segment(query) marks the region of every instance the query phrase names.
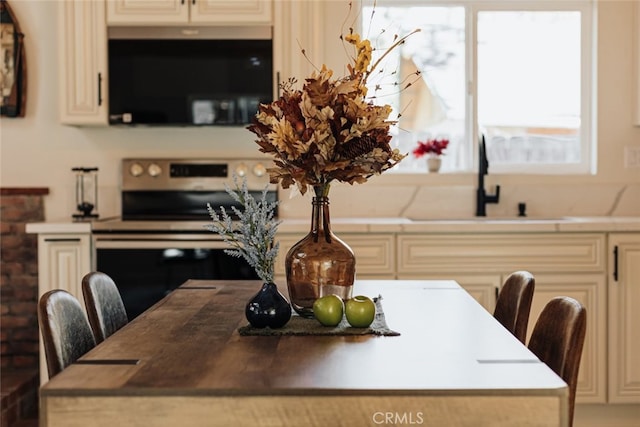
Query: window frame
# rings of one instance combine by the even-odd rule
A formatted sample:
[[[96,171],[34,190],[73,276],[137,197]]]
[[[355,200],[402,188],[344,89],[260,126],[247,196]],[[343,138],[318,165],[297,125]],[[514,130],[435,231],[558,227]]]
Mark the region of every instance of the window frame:
[[[581,15],[581,72],[580,139],[581,161],[573,164],[527,163],[491,164],[491,174],[584,175],[595,174],[597,167],[597,76],[596,71],[597,23],[597,3],[593,0],[544,0],[540,1],[522,0],[377,0],[376,5],[382,7],[422,6],[431,7],[463,7],[465,11],[465,55],[466,61],[465,72],[467,91],[465,110],[466,119],[465,130],[466,134],[472,136],[466,143],[466,149],[471,151],[467,157],[473,164],[466,164],[464,169],[452,173],[465,173],[477,171],[479,138],[477,82],[477,21],[479,12],[496,11],[578,11]]]

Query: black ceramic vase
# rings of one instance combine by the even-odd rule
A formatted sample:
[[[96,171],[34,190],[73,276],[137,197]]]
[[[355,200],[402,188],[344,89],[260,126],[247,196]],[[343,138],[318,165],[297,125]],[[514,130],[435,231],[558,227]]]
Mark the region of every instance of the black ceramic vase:
[[[291,316],[291,307],[288,301],[278,290],[276,284],[272,283],[264,283],[261,289],[247,304],[245,310],[246,318],[253,327],[260,328],[269,327],[274,329],[283,327],[289,320]]]

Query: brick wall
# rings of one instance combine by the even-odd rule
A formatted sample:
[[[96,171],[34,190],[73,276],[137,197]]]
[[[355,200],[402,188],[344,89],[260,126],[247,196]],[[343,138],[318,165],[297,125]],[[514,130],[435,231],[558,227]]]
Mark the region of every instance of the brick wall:
[[[24,189],[2,188],[0,192],[0,339],[1,371],[13,370],[38,369],[38,342],[39,334],[37,318],[38,279],[37,272],[37,235],[25,233],[26,223],[44,221],[43,196],[49,193],[47,189]]]

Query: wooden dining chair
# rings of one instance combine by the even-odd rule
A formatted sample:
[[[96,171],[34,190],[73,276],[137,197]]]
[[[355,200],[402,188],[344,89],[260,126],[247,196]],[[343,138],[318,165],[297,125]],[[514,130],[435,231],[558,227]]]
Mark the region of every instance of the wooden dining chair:
[[[55,289],[47,292],[40,297],[38,305],[38,320],[42,336],[49,378],[53,377],[94,347],[96,343],[86,315],[79,301],[72,294],[60,289]]]
[[[544,307],[534,327],[527,347],[543,362],[547,365],[569,385],[569,426],[573,423],[576,390],[579,368],[586,331],[586,308],[579,302],[572,298],[564,296],[554,298]]]
[[[100,343],[129,322],[122,298],[116,285],[112,278],[106,274],[98,271],[94,271],[89,273],[82,278],[82,291],[88,317],[96,342]]]
[[[526,337],[529,317],[535,286],[535,280],[533,275],[527,271],[516,271],[509,275],[501,288],[496,302],[496,306],[494,312],[494,317],[506,328],[524,344],[526,341]]]

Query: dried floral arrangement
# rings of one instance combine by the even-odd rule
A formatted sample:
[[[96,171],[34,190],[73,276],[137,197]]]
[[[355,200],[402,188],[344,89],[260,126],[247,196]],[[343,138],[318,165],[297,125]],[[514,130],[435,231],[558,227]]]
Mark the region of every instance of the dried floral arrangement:
[[[258,137],[256,141],[261,151],[274,157],[275,167],[268,169],[271,183],[280,183],[284,190],[295,184],[303,195],[312,186],[318,196],[327,196],[331,181],[337,181],[352,184],[366,182],[371,176],[380,174],[394,166],[407,156],[390,147],[391,134],[389,130],[397,121],[388,119],[393,109],[388,105],[375,105],[367,96],[367,80],[389,52],[404,42],[414,31],[403,37],[396,36],[392,45],[385,50],[378,60],[372,63],[373,49],[369,40],[362,38],[350,28],[349,33],[341,38],[352,53],[347,67],[349,75],[333,79],[333,72],[324,65],[307,78],[301,90],[295,88],[296,80],[290,79],[280,85],[282,96],[270,104],[262,104],[248,129]]]
[[[444,154],[444,150],[448,147],[449,143],[448,139],[443,138],[441,139],[430,139],[426,141],[418,141],[418,145],[413,151],[414,157],[419,158],[426,154],[430,154],[432,155],[439,156]]]
[[[205,228],[220,235],[233,249],[224,249],[226,254],[236,257],[243,257],[254,270],[260,279],[267,283],[272,283],[274,279],[275,262],[279,249],[279,242],[275,241],[277,229],[281,222],[274,219],[275,209],[279,203],[267,200],[267,187],[263,191],[261,197],[257,201],[248,190],[245,178],[240,186],[237,176],[233,175],[235,190],[225,185],[225,190],[233,199],[241,205],[242,209],[232,206],[233,213],[239,218],[235,221],[229,213],[221,206],[219,215],[208,203],[207,208],[213,223]]]

